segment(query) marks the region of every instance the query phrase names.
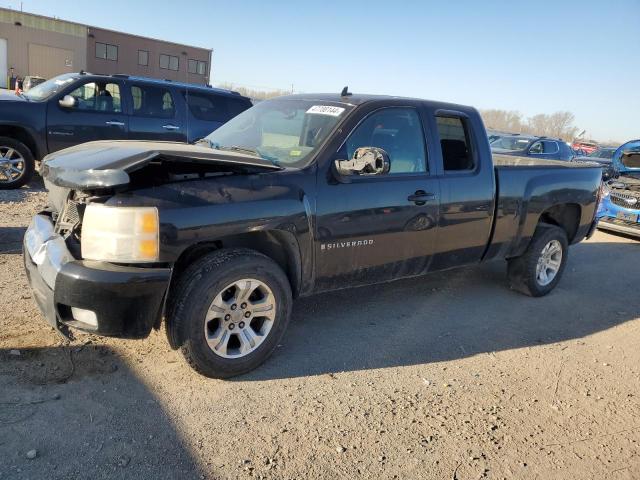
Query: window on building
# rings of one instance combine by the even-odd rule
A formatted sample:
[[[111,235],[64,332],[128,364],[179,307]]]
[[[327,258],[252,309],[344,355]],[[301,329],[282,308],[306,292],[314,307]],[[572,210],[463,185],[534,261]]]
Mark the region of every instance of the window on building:
[[[79,110],[118,113],[122,111],[121,106],[121,98],[119,85],[115,83],[97,82],[91,82],[83,85],[72,91],[70,95],[76,99],[76,104],[74,108]]]
[[[173,118],[175,115],[175,106],[173,98],[169,90],[159,87],[144,85],[134,85],[130,87],[133,101],[133,114],[137,116],[141,116],[161,118]]]
[[[138,65],[147,66],[148,66],[149,54],[149,52],[145,50],[138,50]]]
[[[475,164],[470,146],[468,131],[465,123],[461,118],[455,117],[436,116],[436,119],[442,154],[444,169],[446,171],[473,170],[475,166]]]
[[[207,62],[195,60],[193,59],[189,59],[188,64],[188,72],[192,74],[206,75],[207,67]]]
[[[118,46],[99,42],[96,42],[95,47],[95,54],[96,58],[104,59],[108,60],[117,61],[118,59]]]
[[[159,61],[159,67],[162,69],[166,69],[176,71],[178,71],[179,67],[179,59],[177,56],[173,56],[164,54],[160,54]]]

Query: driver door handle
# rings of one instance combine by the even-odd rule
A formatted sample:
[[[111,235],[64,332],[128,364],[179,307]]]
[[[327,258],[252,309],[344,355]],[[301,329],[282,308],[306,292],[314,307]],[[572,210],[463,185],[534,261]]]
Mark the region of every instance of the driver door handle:
[[[407,200],[413,202],[417,205],[424,205],[427,201],[435,199],[435,194],[426,192],[422,190],[418,190],[413,194],[408,196]]]
[[[116,121],[106,121],[105,124],[111,126],[124,126],[125,124],[124,122]]]
[[[181,128],[178,126],[170,124],[166,124],[161,127],[167,130],[178,130]]]

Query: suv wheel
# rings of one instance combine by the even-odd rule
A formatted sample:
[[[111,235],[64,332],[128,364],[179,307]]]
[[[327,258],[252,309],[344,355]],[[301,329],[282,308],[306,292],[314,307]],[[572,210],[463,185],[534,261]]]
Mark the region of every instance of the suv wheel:
[[[0,137],[0,189],[13,189],[18,188],[27,183],[33,175],[35,164],[33,156],[28,147],[22,143],[9,137]]]
[[[235,249],[220,251],[207,255],[190,266],[181,274],[169,304],[168,315],[169,338],[176,339],[187,362],[198,372],[211,378],[227,378],[247,372],[257,367],[269,357],[281,339],[289,322],[292,299],[291,290],[287,277],[277,264],[267,257],[252,250]]]
[[[530,296],[537,297],[545,295],[551,291],[559,281],[566,265],[568,250],[568,242],[566,234],[562,228],[548,224],[540,224],[536,230],[526,251],[522,256],[508,260],[508,276],[512,288]]]

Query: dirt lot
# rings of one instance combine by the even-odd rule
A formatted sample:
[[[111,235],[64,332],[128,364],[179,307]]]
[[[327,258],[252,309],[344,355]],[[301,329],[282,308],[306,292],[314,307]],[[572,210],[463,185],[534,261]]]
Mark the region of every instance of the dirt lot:
[[[408,281],[329,294],[298,301],[287,337],[268,363],[251,374],[231,381],[214,381],[197,376],[167,344],[163,332],[154,333],[147,341],[135,342],[84,336],[67,346],[47,327],[33,302],[23,272],[20,248],[22,235],[31,215],[46,201],[41,187],[0,194],[0,479],[206,478],[211,479],[254,478],[294,479],[324,478],[543,479],[640,479],[640,297],[638,293],[640,242],[598,232],[591,240],[572,248],[569,267],[559,287],[548,297],[533,300],[508,290],[501,262]]]

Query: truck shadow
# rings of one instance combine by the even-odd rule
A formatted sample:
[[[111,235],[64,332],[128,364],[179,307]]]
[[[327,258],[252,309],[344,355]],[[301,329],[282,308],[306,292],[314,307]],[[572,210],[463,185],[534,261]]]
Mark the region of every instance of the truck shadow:
[[[22,241],[27,227],[12,227],[14,226],[6,227],[2,226],[0,229],[0,254],[14,254],[21,253],[22,249]]]
[[[339,291],[296,301],[290,329],[276,353],[263,367],[237,379],[246,381],[296,377],[346,371],[405,366],[444,361],[475,355],[576,339],[610,328],[640,316],[640,297],[631,291],[631,280],[637,278],[640,261],[640,243],[597,243],[592,241],[572,247],[570,261],[561,282],[554,292],[543,298],[530,298],[508,289],[504,262],[500,262],[380,285]]]
[[[0,204],[5,203],[15,203],[23,201],[30,193],[44,192],[45,190],[43,179],[38,173],[35,173],[28,184],[16,189],[0,190]]]
[[[148,387],[124,364],[108,346],[86,346],[34,348],[17,350],[0,349],[0,469],[0,478],[48,478],[53,479],[86,478],[201,478],[202,473],[193,454],[188,449],[173,423]],[[37,460],[26,460],[25,453],[33,449],[37,451]]]

